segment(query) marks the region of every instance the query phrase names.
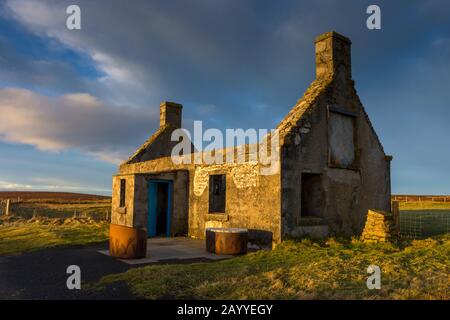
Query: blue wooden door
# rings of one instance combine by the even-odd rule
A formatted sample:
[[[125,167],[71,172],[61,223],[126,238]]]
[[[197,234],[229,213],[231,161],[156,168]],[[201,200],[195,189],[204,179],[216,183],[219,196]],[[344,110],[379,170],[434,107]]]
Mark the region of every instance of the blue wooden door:
[[[165,214],[165,229],[165,234],[168,238],[170,235],[170,220],[172,204],[172,196],[173,188],[172,181],[162,180],[150,180],[148,183],[148,208],[147,231],[149,237],[158,235],[156,231],[162,227],[157,225],[160,220],[158,218],[158,214]],[[161,183],[168,188],[164,189],[167,193],[166,199],[167,203],[158,203],[159,199],[158,194],[158,187]],[[161,212],[161,207],[164,207],[164,212]]]

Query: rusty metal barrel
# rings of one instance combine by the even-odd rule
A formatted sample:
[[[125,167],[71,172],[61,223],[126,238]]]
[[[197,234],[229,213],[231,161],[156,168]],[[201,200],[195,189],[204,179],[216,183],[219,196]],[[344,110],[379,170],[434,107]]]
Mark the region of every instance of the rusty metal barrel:
[[[243,254],[247,253],[248,230],[240,228],[206,228],[206,250],[211,253],[214,253],[220,255],[230,255]]]
[[[143,229],[133,228],[125,226],[114,224],[110,224],[109,252],[111,256],[112,256],[124,259],[131,259],[142,258],[146,256],[147,242],[147,232]]]

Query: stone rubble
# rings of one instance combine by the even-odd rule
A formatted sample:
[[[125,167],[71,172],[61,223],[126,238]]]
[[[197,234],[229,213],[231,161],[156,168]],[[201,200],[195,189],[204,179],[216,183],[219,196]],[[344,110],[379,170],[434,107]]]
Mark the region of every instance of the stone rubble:
[[[397,230],[393,215],[389,212],[382,211],[368,210],[367,218],[363,232],[361,236],[361,241],[368,243],[375,243],[391,241],[395,240],[397,236]]]

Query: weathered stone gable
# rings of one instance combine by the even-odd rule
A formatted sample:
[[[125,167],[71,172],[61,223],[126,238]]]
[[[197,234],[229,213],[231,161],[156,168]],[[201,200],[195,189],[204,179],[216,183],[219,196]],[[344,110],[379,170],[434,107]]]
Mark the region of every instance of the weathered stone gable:
[[[299,135],[303,133],[308,133],[310,129],[310,123],[305,119],[308,114],[312,112],[312,107],[316,105],[317,100],[319,99],[320,95],[324,93],[333,81],[333,77],[329,76],[330,77],[314,80],[305,92],[301,99],[299,99],[294,107],[289,112],[277,127],[280,139],[280,146],[294,142],[296,144],[300,143]]]
[[[348,236],[361,233],[363,228],[368,209],[389,210],[390,200],[390,157],[386,156],[377,135],[357,94],[351,77],[350,54],[350,40],[332,32],[316,38],[316,71],[317,77],[306,91],[304,95],[279,125],[281,141],[281,160],[282,234],[287,237],[298,234],[303,224],[301,200],[303,196],[309,197],[313,195],[302,195],[302,175],[307,174],[320,175],[322,196],[319,221],[329,226],[332,233]],[[330,116],[337,112],[354,119],[355,140],[353,141],[355,150],[353,162],[347,166],[335,164],[331,156],[330,145]]]

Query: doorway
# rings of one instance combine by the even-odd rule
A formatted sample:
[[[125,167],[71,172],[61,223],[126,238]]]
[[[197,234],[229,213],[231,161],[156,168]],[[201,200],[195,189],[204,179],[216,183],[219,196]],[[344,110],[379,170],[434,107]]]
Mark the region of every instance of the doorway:
[[[147,231],[148,237],[161,236],[170,237],[170,220],[172,205],[172,189],[173,191],[172,181],[164,180],[149,180],[148,185],[148,210]]]
[[[301,217],[323,217],[323,199],[321,178],[321,174],[302,173],[301,186]]]

